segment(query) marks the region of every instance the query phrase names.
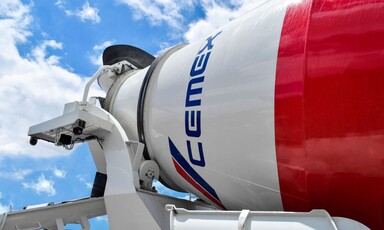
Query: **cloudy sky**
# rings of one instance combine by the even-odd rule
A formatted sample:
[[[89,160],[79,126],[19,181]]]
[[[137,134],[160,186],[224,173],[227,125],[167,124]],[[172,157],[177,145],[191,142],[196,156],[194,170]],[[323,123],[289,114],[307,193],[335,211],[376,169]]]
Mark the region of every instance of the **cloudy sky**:
[[[154,55],[171,46],[185,42],[193,42],[209,33],[214,29],[241,15],[267,0],[145,0],[118,0],[106,1],[100,0],[88,1],[80,0],[34,1],[0,0],[0,162],[0,213],[8,211],[10,205],[14,211],[29,205],[50,202],[57,202],[89,196],[95,171],[93,160],[87,145],[81,145],[72,152],[41,142],[35,147],[29,146],[27,133],[30,126],[61,115],[64,103],[81,99],[84,86],[88,79],[101,65],[101,54],[106,47],[112,44],[128,44],[136,46]],[[106,218],[99,218],[92,221],[93,229],[106,229]],[[103,95],[96,85],[91,91],[91,95]],[[170,194],[162,187],[158,187],[162,192]],[[68,229],[77,229],[75,225]]]

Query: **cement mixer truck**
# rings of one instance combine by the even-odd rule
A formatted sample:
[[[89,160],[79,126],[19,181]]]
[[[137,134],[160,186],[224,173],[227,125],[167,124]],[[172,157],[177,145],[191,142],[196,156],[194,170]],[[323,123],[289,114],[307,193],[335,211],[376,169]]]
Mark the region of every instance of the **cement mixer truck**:
[[[272,0],[252,10],[194,43],[177,45],[156,57],[136,47],[125,45],[113,45],[103,52],[103,65],[86,86],[83,100],[66,104],[63,115],[31,127],[28,134],[34,146],[39,141],[47,141],[70,150],[77,143],[88,142],[97,170],[94,186],[89,199],[11,213],[3,217],[3,229],[25,229],[40,225],[43,229],[63,229],[66,223],[81,223],[84,229],[88,229],[87,218],[107,213],[111,229],[368,229],[384,229],[384,221],[384,1],[370,0],[319,0],[285,1]],[[158,194],[153,188],[153,180],[159,180],[170,189],[196,194],[198,201],[187,201]],[[88,90],[95,80],[106,93],[106,98],[89,97]]]

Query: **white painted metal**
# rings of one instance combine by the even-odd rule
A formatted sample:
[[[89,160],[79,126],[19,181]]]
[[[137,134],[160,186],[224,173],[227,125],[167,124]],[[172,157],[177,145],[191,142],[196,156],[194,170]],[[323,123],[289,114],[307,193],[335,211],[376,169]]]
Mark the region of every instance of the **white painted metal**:
[[[177,50],[162,59],[153,72],[145,98],[144,117],[144,131],[147,148],[151,158],[159,164],[161,170],[161,178],[172,187],[187,190],[212,203],[202,192],[179,175],[172,160],[168,138],[170,138],[182,155],[199,175],[214,189],[224,206],[229,209],[246,208],[260,210],[282,210],[275,151],[274,118],[274,97],[275,75],[279,39],[286,8],[280,1],[270,1],[209,35],[216,36],[210,43],[213,47],[204,74],[204,81],[193,85],[193,89],[202,88],[202,93],[190,96],[191,100],[201,99],[201,106],[186,107],[186,94],[190,80],[197,77],[190,75],[190,71],[199,51],[209,44],[206,38]],[[111,112],[122,125],[128,136],[138,141],[137,130],[137,103],[140,87],[147,69],[144,69],[129,77],[121,87],[113,103]],[[185,111],[201,111],[201,136],[192,138],[185,134]],[[192,158],[199,159],[198,142],[202,143],[205,161],[204,167],[192,164],[186,146],[186,140],[191,141]],[[242,167],[233,167],[233,165],[242,165]]]
[[[168,204],[172,204],[177,206],[186,208],[190,210],[216,210],[215,206],[211,206],[204,202],[198,201],[193,202],[186,200],[176,198],[162,195],[147,191],[139,190],[137,192],[139,196],[148,209],[151,213],[153,217],[156,221],[160,228],[165,230],[170,228],[170,220],[169,222],[170,213],[164,208]]]
[[[250,210],[242,210],[239,216],[238,223],[238,230],[243,230],[247,219],[250,212]]]
[[[224,230],[244,229],[245,230],[262,229],[277,230],[284,229],[307,230],[319,229],[330,230],[345,230],[354,229],[367,230],[367,227],[353,220],[345,218],[333,218],[324,210],[314,210],[310,212],[255,212],[247,210],[239,211],[190,211],[183,208],[177,208],[172,205],[168,205],[166,209],[170,211],[170,229],[185,230],[192,230],[196,229],[203,230],[219,229]]]
[[[154,179],[159,179],[159,174],[160,172],[159,167],[155,161],[151,160],[144,160],[146,161],[142,161],[139,171],[139,177],[142,183],[141,182],[141,187],[142,189],[151,190],[152,188],[152,183]]]
[[[95,80],[98,79],[101,87],[104,88],[109,88],[113,83],[116,79],[113,78],[123,73],[126,71],[131,70],[137,69],[137,67],[133,65],[129,62],[125,60],[122,61],[117,63],[113,65],[105,65],[99,68],[99,69],[91,78],[87,83],[84,90],[82,102],[86,103],[88,99],[88,95],[90,87]],[[99,78],[103,75],[108,77],[101,78]]]
[[[81,216],[80,219],[80,223],[82,227],[83,230],[88,230],[90,229],[90,225],[87,217],[85,216]]]
[[[103,90],[107,91],[114,83],[120,76],[122,74],[129,71],[135,70],[139,69],[131,63],[125,60],[119,62],[112,65],[111,64],[112,70],[113,71],[105,71],[101,72],[97,78],[99,85]]]
[[[65,226],[62,218],[57,218],[56,220],[57,230],[65,230],[64,226]],[[86,229],[88,230],[90,228]]]
[[[134,157],[134,153],[128,145],[129,141],[124,131],[116,119],[107,112],[89,103],[75,102],[67,105],[63,115],[30,128],[29,133],[32,137],[38,138],[56,143],[57,136],[64,134],[72,136],[72,145],[77,142],[88,140],[90,138],[97,139],[102,146],[103,151],[105,158],[106,172],[108,176],[104,198],[105,205],[109,219],[110,229],[124,229],[128,224],[133,228],[159,229],[159,227],[146,207],[137,194],[135,186],[138,182],[133,182],[139,178],[133,176],[132,164]],[[83,120],[87,125],[82,134],[76,135],[72,132],[72,128],[75,127],[79,119]],[[142,222],[143,218],[147,221]],[[81,214],[79,217],[85,216]],[[83,225],[86,225],[83,220]],[[102,158],[97,159],[102,160]]]
[[[7,219],[8,213],[3,213],[5,214],[0,215],[0,230],[2,230],[4,226]]]
[[[116,93],[117,94],[112,95],[113,97],[109,111],[120,123],[123,127],[127,135],[130,140],[139,140],[138,136],[137,125],[137,105],[141,86],[146,73],[149,67],[140,70],[134,74],[128,77],[120,87]],[[125,78],[126,76],[131,74],[128,72],[119,77]]]
[[[101,173],[105,174],[107,173],[106,169],[106,165],[105,156],[103,150],[99,141],[97,140],[92,140],[88,142],[88,144],[89,148],[92,153],[92,156],[96,167],[96,171]]]
[[[87,83],[85,87],[84,93],[83,94],[83,98],[82,102],[87,102],[88,97],[89,89],[92,83],[102,75],[103,73],[108,72],[112,72],[114,68],[111,66],[106,66],[108,65],[100,67],[100,68],[92,77]]]
[[[63,133],[71,132],[70,129],[74,127],[77,120],[82,119],[80,120],[86,121],[87,124],[82,135],[79,135],[79,141],[74,142],[81,142],[81,140],[90,136],[89,132],[92,132],[92,135],[104,136],[111,132],[113,124],[109,119],[107,114],[102,110],[93,105],[87,103],[73,102],[65,105],[64,112],[62,116],[52,119],[37,125],[32,126],[29,128],[28,135],[50,142],[57,144],[57,138],[58,134]]]
[[[134,157],[132,165],[132,170],[134,182],[134,187],[136,188],[140,188],[140,178],[139,173],[140,167],[142,163],[143,159],[143,155],[144,145],[141,143],[137,141],[130,141],[126,143],[131,150],[133,153],[134,151]],[[132,146],[136,146],[136,150],[133,150]]]
[[[83,217],[91,218],[107,214],[106,213],[105,206],[103,198],[87,198],[85,199],[75,200],[47,206],[12,212],[7,213],[2,229],[0,225],[1,230],[30,229],[64,229],[64,225],[70,223],[81,223]]]
[[[140,70],[130,71],[123,74],[118,77],[119,79],[112,85],[107,84],[102,86],[103,90],[108,93],[109,101],[107,110],[118,120],[124,129],[127,135],[130,140],[139,140],[137,126],[137,110],[140,91],[145,77],[148,71],[149,67]],[[172,48],[162,55],[162,61],[156,66],[160,67],[165,60],[171,55],[178,50],[183,47],[183,45],[179,45]],[[105,78],[112,79],[116,79],[118,76],[101,75],[99,79],[99,83],[106,81]],[[158,69],[157,67],[153,75],[158,75]],[[118,80],[121,79],[121,82]]]
[[[26,210],[6,213],[0,216],[0,230],[31,229],[40,229],[42,228],[51,230],[55,229],[59,230],[64,229],[66,224],[82,224],[82,229],[89,229],[93,228],[89,224],[88,219],[107,214],[105,204],[104,198],[88,198],[64,202],[57,204],[34,206],[37,207]],[[179,207],[184,207],[190,210],[215,210],[214,207],[201,202],[193,202],[142,190],[137,190],[138,196],[152,215],[161,229],[170,229],[169,223],[169,213],[164,207],[168,204],[173,204]],[[146,224],[147,219],[140,217],[139,221],[143,223],[137,228],[131,229],[151,229]],[[131,224],[132,216],[126,215],[124,228],[133,226]],[[120,210],[120,207],[124,204],[122,200],[119,206],[113,207],[117,210]],[[133,204],[125,204],[133,209],[131,210],[136,210]],[[112,214],[108,213],[109,223]],[[109,229],[114,229],[111,225]],[[139,209],[137,214],[140,215]]]

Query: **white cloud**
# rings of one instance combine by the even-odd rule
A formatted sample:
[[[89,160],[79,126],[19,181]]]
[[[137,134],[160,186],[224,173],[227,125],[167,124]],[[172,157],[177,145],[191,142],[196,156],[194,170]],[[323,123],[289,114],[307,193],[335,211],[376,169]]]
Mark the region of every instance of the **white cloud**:
[[[219,27],[224,25],[235,18],[270,0],[232,0],[228,1],[220,0],[159,0],[152,1],[148,0],[117,0],[117,2],[127,5],[132,9],[133,14],[133,18],[137,20],[144,19],[148,20],[153,25],[159,25],[165,22],[173,31],[169,32],[172,38],[180,38],[179,34],[184,33],[184,39],[188,42],[193,42],[209,34]],[[186,19],[185,14],[192,11],[195,8],[200,8],[204,13],[204,17],[192,22],[187,22]]]
[[[193,42],[204,37],[211,33],[216,29],[226,24],[232,20],[261,5],[269,0],[245,0],[223,1],[206,0],[201,2],[202,9],[205,13],[205,17],[201,19],[191,23],[188,26],[188,31],[186,31],[184,35],[185,39],[189,42]]]
[[[65,178],[67,173],[66,171],[58,169],[59,168],[54,168],[53,171],[53,173],[56,177],[61,178]]]
[[[86,182],[85,176],[83,175],[77,175],[76,178],[81,182]]]
[[[63,45],[59,42],[54,40],[46,40],[41,42],[37,47],[33,48],[27,58],[21,57],[17,49],[17,45],[26,41],[31,34],[30,29],[32,19],[30,15],[30,6],[22,4],[20,1],[10,1],[0,1],[0,50],[0,98],[2,102],[0,106],[0,159],[5,156],[51,157],[56,156],[68,155],[71,152],[47,143],[39,142],[37,146],[33,147],[29,145],[29,138],[27,134],[29,127],[36,124],[53,118],[61,114],[65,103],[77,100],[81,100],[84,87],[89,78],[83,78],[75,74],[60,66],[60,57],[49,54],[52,49],[63,49]],[[101,90],[96,89],[96,84],[89,95],[102,95]]]
[[[90,6],[89,2],[85,2],[82,7],[81,9],[75,10],[74,11],[70,10],[65,10],[65,13],[69,16],[76,16],[80,18],[83,22],[88,21],[92,22],[93,23],[98,23],[102,20],[101,19],[98,13],[99,13],[99,9],[98,9],[95,7]],[[55,3],[59,8],[64,9],[64,6],[62,1],[59,1]]]
[[[115,42],[116,41],[112,41],[108,40],[109,41],[104,41],[103,43],[94,45],[93,48],[93,54],[90,55],[89,58],[92,64],[98,66],[102,66],[102,54],[105,48],[106,48],[114,44]]]
[[[79,181],[80,182],[85,184],[83,185],[85,185],[87,189],[91,189],[93,186],[94,185],[90,182],[88,182],[84,175],[77,175],[76,177]]]
[[[38,178],[37,182],[23,183],[22,184],[24,188],[33,190],[38,194],[46,193],[47,195],[52,196],[56,194],[56,191],[54,187],[54,182],[51,180],[47,180],[44,175],[45,174],[40,174],[42,175]]]
[[[60,50],[63,49],[63,44],[54,40],[45,40],[38,46],[33,48],[29,56],[37,62],[42,63],[46,62],[48,64],[53,66],[54,65],[58,65],[59,63],[60,57],[53,55],[47,57],[47,48],[58,49]]]
[[[85,183],[87,189],[92,189],[93,186],[92,183],[88,182]]]
[[[234,14],[232,10],[223,6],[217,5],[213,5],[205,8],[206,13],[206,17],[188,25],[189,30],[185,33],[185,37],[188,42],[192,42],[196,40],[206,36],[213,31],[219,27],[227,23],[234,18]]]
[[[24,170],[15,171],[11,172],[0,172],[0,178],[10,180],[15,180],[20,181],[24,180],[25,176],[26,176],[32,173],[32,170],[28,169],[24,169]]]
[[[57,0],[55,3],[55,5],[61,9],[65,9],[64,8],[65,1],[61,0]]]
[[[193,0],[157,0],[153,1],[149,0],[119,0],[117,1],[128,6],[132,9],[134,19],[138,20],[144,18],[148,20],[152,25],[159,25],[163,23],[168,24],[171,28],[180,30],[183,26],[183,18],[182,11],[188,9],[193,6]]]
[[[166,42],[161,42],[159,45],[160,50],[157,51],[155,55],[154,53],[154,56],[157,57],[161,55],[167,51],[175,45],[170,44],[172,43]]]
[[[107,222],[108,221],[108,217],[106,215],[104,216],[99,216],[94,218],[98,221],[104,221],[102,222],[106,221]]]
[[[0,203],[0,215],[7,212],[11,211],[11,207],[13,206],[12,202],[8,202],[10,203],[7,205],[2,204],[4,203]],[[3,194],[4,193],[0,192],[0,200],[4,198]]]
[[[32,19],[29,14],[30,10],[29,6],[21,4],[20,2],[9,0],[5,0],[0,2],[0,30],[1,34],[0,39],[1,55],[6,57],[12,55],[12,56],[18,54],[17,48],[15,46],[9,45],[9,43],[14,44],[17,42],[23,42],[27,41],[27,37],[32,34],[27,30],[27,26],[31,23]]]
[[[94,23],[99,23],[101,20],[98,14],[99,10],[96,8],[90,6],[88,2],[84,2],[86,3],[82,6],[82,8],[78,13],[77,15],[81,18],[82,21],[84,21],[88,20]]]
[[[8,205],[4,205],[0,203],[0,215],[9,211],[10,210],[10,206]]]

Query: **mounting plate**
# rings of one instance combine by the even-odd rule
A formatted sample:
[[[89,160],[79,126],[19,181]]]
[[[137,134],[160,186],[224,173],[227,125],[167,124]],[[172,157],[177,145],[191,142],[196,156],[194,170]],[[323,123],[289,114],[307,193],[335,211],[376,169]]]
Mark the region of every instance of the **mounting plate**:
[[[28,134],[32,138],[38,139],[54,143],[57,145],[71,145],[93,139],[101,139],[107,134],[111,132],[113,125],[108,116],[102,113],[98,112],[99,110],[96,106],[86,102],[74,102],[66,104],[63,115],[39,124],[30,127]]]

